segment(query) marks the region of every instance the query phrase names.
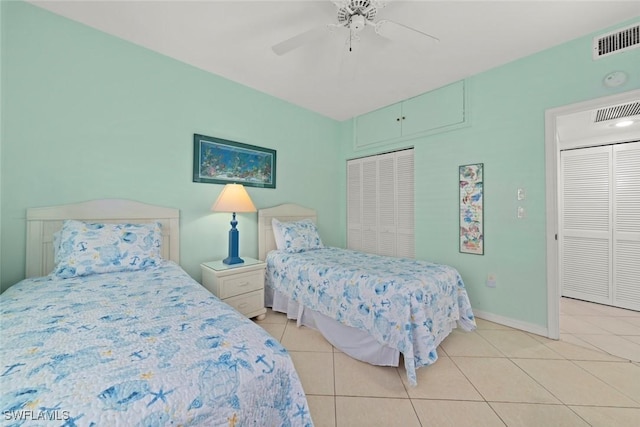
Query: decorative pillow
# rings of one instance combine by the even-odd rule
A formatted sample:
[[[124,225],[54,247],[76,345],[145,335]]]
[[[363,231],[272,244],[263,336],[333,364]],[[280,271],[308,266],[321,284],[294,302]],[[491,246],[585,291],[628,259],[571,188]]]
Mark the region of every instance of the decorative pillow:
[[[67,278],[100,273],[138,270],[158,266],[162,260],[160,251],[162,239],[161,224],[157,223],[137,224],[116,224],[88,223],[72,220],[66,220],[60,232],[56,258],[57,264],[53,274],[61,278]],[[54,236],[54,246],[56,240]]]
[[[274,218],[272,221],[277,248],[285,251],[291,253],[324,248],[315,224],[309,219],[292,222],[281,222]]]

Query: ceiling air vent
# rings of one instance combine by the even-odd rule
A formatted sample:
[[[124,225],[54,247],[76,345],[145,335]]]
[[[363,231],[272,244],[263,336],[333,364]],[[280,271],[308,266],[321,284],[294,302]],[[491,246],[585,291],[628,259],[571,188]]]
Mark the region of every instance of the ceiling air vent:
[[[599,36],[595,37],[593,40],[593,58],[598,59],[612,54],[617,53],[635,48],[640,47],[640,24],[634,24],[634,25]]]
[[[635,116],[636,115],[640,115],[640,101],[636,101],[630,103],[603,108],[597,110],[594,119],[595,123],[627,117]]]

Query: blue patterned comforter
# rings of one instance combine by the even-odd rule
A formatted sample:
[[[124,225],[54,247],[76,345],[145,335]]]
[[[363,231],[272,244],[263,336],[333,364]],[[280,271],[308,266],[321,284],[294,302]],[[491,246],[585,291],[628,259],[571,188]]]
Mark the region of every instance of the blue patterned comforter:
[[[346,325],[367,331],[379,342],[398,350],[403,354],[409,382],[417,385],[416,369],[430,364],[437,360],[436,348],[456,325],[456,321],[467,331],[475,329],[475,321],[467,293],[459,273],[452,267],[412,259],[394,258],[335,248],[327,248],[294,253],[271,251],[267,256],[267,284],[300,304],[317,311]]]
[[[1,334],[0,365],[0,404],[2,425],[127,426],[255,426],[312,426],[305,395],[289,355],[279,343],[261,328],[209,293],[174,263],[166,262],[161,268],[132,272],[97,274],[81,278],[63,279],[40,278],[25,280],[13,286],[0,296]]]

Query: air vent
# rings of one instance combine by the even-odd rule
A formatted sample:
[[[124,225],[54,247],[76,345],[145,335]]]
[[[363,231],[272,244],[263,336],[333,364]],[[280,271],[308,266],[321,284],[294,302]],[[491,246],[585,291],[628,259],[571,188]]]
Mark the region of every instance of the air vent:
[[[640,24],[634,24],[634,25],[593,38],[593,58],[597,59],[617,53],[635,48],[640,47]]]
[[[594,119],[595,123],[611,120],[638,115],[640,115],[640,101],[636,101],[630,103],[604,108],[597,110]]]

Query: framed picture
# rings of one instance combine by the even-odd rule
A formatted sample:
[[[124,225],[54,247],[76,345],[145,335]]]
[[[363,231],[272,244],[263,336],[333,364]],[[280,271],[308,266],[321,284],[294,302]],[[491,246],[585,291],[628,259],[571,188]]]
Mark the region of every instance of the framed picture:
[[[234,183],[255,187],[276,188],[276,150],[269,149],[237,142],[202,135],[194,134],[193,182],[225,184]]]
[[[483,190],[483,174],[484,170],[483,163],[459,166],[459,195],[460,199],[459,210],[459,251],[463,253],[484,255],[483,205],[484,201]]]

